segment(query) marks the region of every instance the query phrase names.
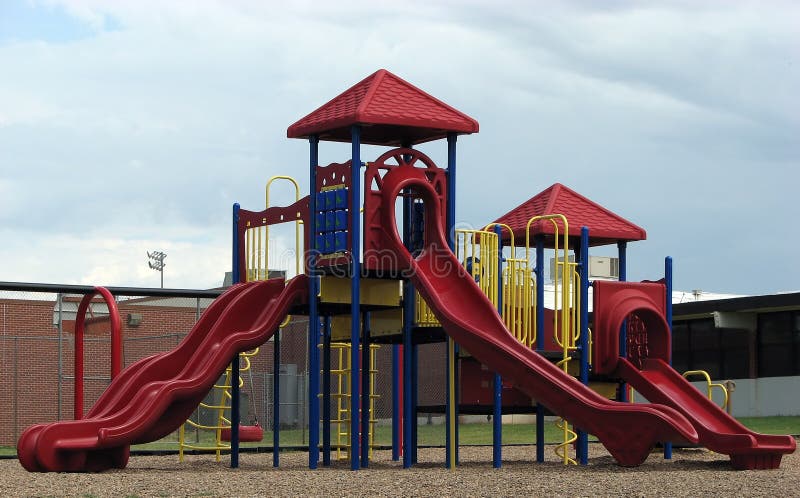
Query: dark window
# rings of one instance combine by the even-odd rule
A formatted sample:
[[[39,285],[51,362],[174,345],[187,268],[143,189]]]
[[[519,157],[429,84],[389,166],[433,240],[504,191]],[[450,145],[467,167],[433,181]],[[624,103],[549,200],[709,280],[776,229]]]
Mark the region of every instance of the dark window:
[[[789,312],[761,313],[758,318],[758,377],[781,376],[791,376],[797,372],[797,352],[798,348],[797,333],[796,313]]]
[[[691,363],[690,365],[692,370],[704,370],[710,375],[712,379],[718,379],[721,375],[721,350],[720,331],[714,327],[714,323],[713,319],[704,319],[689,322],[691,357]]]
[[[729,379],[738,378],[746,378],[750,377],[749,331],[742,329],[721,329],[721,378]]]
[[[674,369],[681,373],[689,369],[691,357],[689,343],[689,328],[687,322],[677,322],[673,324],[672,333],[672,344],[673,348],[672,355],[672,364]]]

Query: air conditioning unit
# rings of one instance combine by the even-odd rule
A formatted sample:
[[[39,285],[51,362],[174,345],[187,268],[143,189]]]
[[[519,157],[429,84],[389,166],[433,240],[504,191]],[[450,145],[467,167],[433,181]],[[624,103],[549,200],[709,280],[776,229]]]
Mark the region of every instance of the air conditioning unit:
[[[589,279],[619,279],[619,258],[603,256],[590,256],[589,261]]]
[[[127,316],[127,324],[132,327],[138,327],[140,324],[142,320],[142,314],[138,313],[128,313]]]
[[[613,280],[619,278],[619,258],[604,256],[590,256],[589,261],[589,276],[590,280],[599,279]],[[560,268],[557,272],[555,265],[555,258],[550,258],[550,277],[552,282],[560,281],[561,277]],[[574,255],[569,255],[569,262],[575,262]]]

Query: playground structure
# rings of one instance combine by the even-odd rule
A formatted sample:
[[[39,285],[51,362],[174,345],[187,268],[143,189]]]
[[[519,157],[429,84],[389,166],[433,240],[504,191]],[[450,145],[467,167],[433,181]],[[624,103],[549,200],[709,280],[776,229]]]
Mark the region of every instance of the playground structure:
[[[466,353],[493,372],[494,466],[500,466],[503,401],[504,382],[534,401],[537,419],[536,460],[544,461],[543,423],[547,411],[563,417],[564,442],[557,448],[564,463],[588,463],[588,434],[595,435],[621,466],[641,465],[657,443],[665,443],[667,459],[671,442],[699,444],[729,456],[735,469],[778,468],[782,455],[795,450],[793,437],[754,434],[720,409],[670,367],[671,259],[662,282],[593,282],[593,324],[589,329],[589,246],[616,240],[620,248],[620,278],[624,280],[624,242],[636,237],[617,238],[605,224],[546,210],[496,221],[479,230],[455,230],[456,136],[478,132],[478,122],[385,70],[379,70],[291,126],[286,135],[309,140],[310,195],[303,197],[294,179],[296,196],[293,205],[277,208],[268,204],[263,212],[233,208],[233,285],[209,307],[183,342],[173,351],[143,359],[119,373],[85,418],[29,427],[18,440],[18,456],[28,471],[95,471],[126,466],[130,445],[158,439],[180,427],[229,367],[231,466],[238,467],[241,432],[239,399],[240,354],[269,340],[280,341],[279,327],[290,313],[309,316],[309,468],[331,463],[331,427],[336,425],[353,470],[369,466],[374,345],[379,342],[393,347],[393,457],[409,467],[416,463],[417,347],[422,341],[447,341],[446,466],[457,466],[459,393],[458,361]],[[296,276],[290,280],[269,279],[269,226],[294,222],[297,248]],[[352,143],[351,160],[320,167],[319,143],[326,140]],[[555,253],[556,289],[552,310],[544,309],[544,250]],[[613,400],[591,388],[602,385],[628,383],[652,403],[627,403],[623,387]],[[447,169],[441,169],[414,145],[440,139],[447,140]],[[361,162],[361,143],[393,147],[370,163]],[[349,384],[332,394],[332,377]],[[342,354],[337,369],[331,369],[332,350]],[[273,347],[275,372],[280,366],[279,347]],[[274,444],[278,448],[280,429],[275,415]],[[398,198],[403,206],[400,221],[395,214]],[[274,412],[280,407],[277,383]]]

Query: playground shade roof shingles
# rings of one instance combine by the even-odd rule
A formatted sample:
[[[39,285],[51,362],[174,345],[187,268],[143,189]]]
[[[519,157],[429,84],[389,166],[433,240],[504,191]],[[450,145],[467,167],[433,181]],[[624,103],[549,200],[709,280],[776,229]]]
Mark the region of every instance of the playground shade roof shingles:
[[[306,138],[316,134],[321,140],[349,142],[351,138],[351,125],[362,125],[361,143],[389,146],[408,146],[446,137],[448,133],[469,134],[478,132],[479,126],[477,121],[384,69],[381,69],[351,87],[316,110],[291,125],[287,130],[287,138]]]
[[[567,218],[570,238],[580,236],[581,227],[585,226],[589,228],[590,245],[594,246],[610,244],[619,241],[633,241],[646,239],[646,231],[591,200],[559,183],[556,183],[492,222],[507,225],[513,232],[516,246],[524,245],[526,236],[526,227],[529,220],[535,216],[562,214]],[[546,220],[531,223],[531,237],[536,234],[545,234],[546,246],[552,246],[555,229],[553,222]],[[505,244],[510,242],[508,231],[504,226],[502,235]],[[563,231],[563,223],[558,220],[559,242]]]

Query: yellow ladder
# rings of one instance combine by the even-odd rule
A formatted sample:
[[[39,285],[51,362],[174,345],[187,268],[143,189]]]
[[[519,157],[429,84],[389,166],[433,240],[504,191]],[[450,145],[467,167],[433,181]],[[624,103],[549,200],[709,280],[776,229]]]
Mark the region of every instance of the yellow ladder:
[[[231,421],[225,416],[225,412],[230,410],[232,396],[230,392],[232,384],[232,371],[229,365],[225,371],[222,383],[214,384],[211,391],[218,394],[220,400],[210,403],[201,402],[198,407],[217,411],[217,422],[213,425],[202,424],[189,418],[181,425],[179,433],[179,462],[183,462],[185,449],[197,450],[207,452],[214,452],[216,461],[221,461],[221,451],[230,449],[230,444],[222,439],[222,430],[231,428]],[[203,444],[202,441],[194,444],[188,443],[186,439],[186,426],[203,431],[213,431],[214,435],[212,443]],[[258,354],[259,348],[240,354],[239,357],[241,362],[240,373],[248,371],[251,367],[251,358]],[[241,375],[238,380],[240,388],[244,383]],[[214,399],[218,399],[215,394]]]
[[[336,427],[336,460],[348,460],[350,448],[350,422],[351,418],[350,405],[350,380],[352,373],[350,354],[351,348],[349,343],[331,343],[332,355],[335,365],[331,369],[331,375],[336,388],[331,394],[336,403],[335,416],[330,423]],[[372,457],[376,422],[375,413],[375,401],[381,396],[375,393],[376,378],[378,371],[376,365],[376,356],[380,346],[371,343],[369,359],[370,390],[369,397],[369,432],[368,436],[369,456]]]

